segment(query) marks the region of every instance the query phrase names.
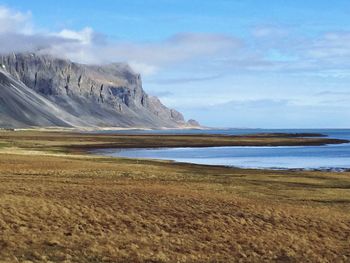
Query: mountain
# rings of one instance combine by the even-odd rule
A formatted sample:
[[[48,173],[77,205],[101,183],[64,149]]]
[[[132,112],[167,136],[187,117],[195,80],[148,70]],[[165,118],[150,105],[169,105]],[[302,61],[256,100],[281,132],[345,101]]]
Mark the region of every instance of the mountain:
[[[46,55],[41,55],[33,53],[22,53],[1,56],[0,83],[0,127],[52,126],[79,127],[138,127],[159,128],[164,127],[173,128],[197,126],[195,121],[185,122],[183,115],[175,110],[168,108],[162,104],[158,98],[149,96],[143,89],[140,75],[134,72],[127,64],[117,63],[101,66],[80,64]]]
[[[74,116],[69,114],[53,103],[44,97],[38,94],[19,81],[14,78],[4,70],[0,69],[0,127],[11,127],[34,126],[85,126],[86,124]]]

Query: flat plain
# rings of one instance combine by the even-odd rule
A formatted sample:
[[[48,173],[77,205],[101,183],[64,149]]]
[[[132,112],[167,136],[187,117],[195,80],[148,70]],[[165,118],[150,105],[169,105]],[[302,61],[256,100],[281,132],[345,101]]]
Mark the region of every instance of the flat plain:
[[[59,132],[20,131],[16,132],[0,132],[0,262],[350,262],[350,172],[337,173],[324,171],[278,171],[243,169],[175,163],[171,162],[104,157],[91,155],[87,151],[98,148],[196,146],[251,145],[318,145],[331,142],[329,138],[303,137],[292,135],[209,136],[115,135],[99,135]]]

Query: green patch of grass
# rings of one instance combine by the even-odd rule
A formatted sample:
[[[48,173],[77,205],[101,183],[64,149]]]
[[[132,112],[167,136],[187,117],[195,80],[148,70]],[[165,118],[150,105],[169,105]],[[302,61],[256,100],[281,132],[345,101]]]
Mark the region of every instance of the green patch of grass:
[[[9,143],[1,142],[0,143],[0,148],[10,147],[9,146],[11,145]]]

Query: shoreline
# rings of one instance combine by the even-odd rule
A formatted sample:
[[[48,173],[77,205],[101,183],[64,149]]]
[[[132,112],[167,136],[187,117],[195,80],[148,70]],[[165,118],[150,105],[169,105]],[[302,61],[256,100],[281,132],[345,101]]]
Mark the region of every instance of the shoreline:
[[[126,149],[154,149],[177,148],[201,148],[224,147],[253,147],[257,148],[262,147],[276,148],[281,147],[301,147],[331,145],[350,143],[350,141],[346,140],[330,138],[323,134],[317,133],[264,133],[240,135],[192,134],[176,134],[172,135],[164,134],[109,134],[99,133],[95,134],[67,131],[52,131],[24,130],[15,132],[7,131],[0,131],[0,153],[40,155],[43,152],[45,155],[73,157],[75,156],[106,157],[117,159],[144,160],[159,162],[163,161],[187,165],[194,165],[214,167],[218,166],[224,168],[247,170],[274,171],[314,171],[337,172],[346,172],[350,169],[330,167],[322,168],[291,168],[269,167],[241,167],[233,165],[204,164],[198,163],[184,162],[168,159],[126,157],[104,154],[104,152]],[[9,143],[4,142],[4,139],[14,142],[17,138],[21,141],[17,147],[15,142],[12,148],[5,146]],[[28,146],[26,142],[30,142]]]
[[[99,149],[88,151],[87,150],[86,154],[91,154],[91,156],[103,157],[112,158],[119,158],[137,161],[165,162],[182,165],[192,165],[204,167],[220,167],[229,169],[242,170],[267,171],[278,171],[285,172],[283,171],[296,172],[322,172],[341,173],[350,172],[350,168],[342,167],[334,167],[328,166],[330,167],[308,168],[294,168],[272,167],[246,167],[233,165],[219,164],[200,163],[192,162],[180,161],[173,159],[166,159],[147,157],[132,157],[113,155],[112,154],[115,150],[135,150],[139,149],[141,150],[145,148],[114,148],[112,149]],[[294,147],[292,146],[273,146],[270,148],[281,147]],[[153,148],[154,149],[165,149],[163,148]],[[243,146],[246,147],[252,147],[250,146]],[[221,147],[227,147],[226,145]],[[151,148],[146,148],[151,150]],[[111,154],[109,154],[110,150]]]
[[[76,132],[69,130],[64,131],[20,130],[18,131],[0,131],[0,142],[11,144],[15,146],[18,144],[22,147],[32,147],[42,149],[43,147],[52,148],[59,147],[66,150],[75,152],[80,151],[84,152],[98,149],[143,148],[158,148],[191,147],[239,147],[267,147],[290,146],[321,146],[329,144],[341,144],[350,143],[350,140],[330,138],[323,134],[317,133],[263,133],[240,135],[196,134],[122,134],[88,133]]]
[[[90,144],[74,146],[71,146],[70,149],[80,151],[91,151],[101,149],[140,149],[173,148],[196,148],[219,147],[273,147],[312,146],[318,146],[343,144],[350,143],[350,140],[328,138],[325,134],[321,137],[317,134],[309,134],[309,137],[303,137],[308,134],[272,134],[271,136],[264,134],[242,135],[190,135],[177,134],[173,135],[135,134],[119,134],[114,137],[124,138],[128,137],[135,140],[141,140],[141,141],[135,143],[130,143],[126,142],[122,143],[117,142],[117,143]],[[174,141],[175,137],[180,137],[180,140]],[[196,142],[195,139],[202,139],[202,141]],[[149,139],[149,141],[142,141],[143,139]],[[151,141],[152,139],[156,139],[156,141]]]
[[[174,136],[170,137],[154,136],[115,136],[80,134],[69,132],[46,132],[21,131],[17,132],[0,132],[0,209],[0,226],[5,229],[0,241],[5,244],[0,251],[0,259],[14,258],[18,261],[43,261],[62,262],[68,259],[73,262],[121,262],[133,260],[137,262],[160,261],[154,252],[162,248],[162,258],[167,257],[169,262],[183,261],[192,263],[194,252],[198,255],[196,262],[218,261],[217,254],[225,262],[237,257],[242,249],[251,261],[258,261],[257,249],[266,256],[266,261],[273,261],[286,249],[292,250],[298,261],[305,259],[305,252],[315,263],[320,258],[315,256],[332,248],[332,253],[327,255],[327,260],[332,262],[338,259],[335,255],[347,254],[349,247],[347,243],[350,218],[350,172],[338,173],[334,172],[244,169],[161,161],[106,157],[89,154],[84,150],[79,153],[70,151],[71,146],[95,146],[100,143],[124,145],[128,143],[138,144],[159,142],[175,144],[187,142],[196,143],[226,143],[239,140],[243,143],[249,141],[284,143],[291,140],[300,142],[301,138],[222,137],[212,136]]]

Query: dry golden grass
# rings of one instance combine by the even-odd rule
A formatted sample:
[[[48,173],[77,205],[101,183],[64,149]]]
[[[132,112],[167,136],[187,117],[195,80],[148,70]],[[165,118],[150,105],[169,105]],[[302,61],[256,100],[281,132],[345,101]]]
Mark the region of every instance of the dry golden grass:
[[[152,161],[72,156],[18,155],[14,154],[0,154],[0,262],[197,262],[350,262],[350,173],[309,172],[295,171],[268,171],[246,170]],[[31,149],[42,146],[44,141],[38,138],[36,144],[26,145]]]

